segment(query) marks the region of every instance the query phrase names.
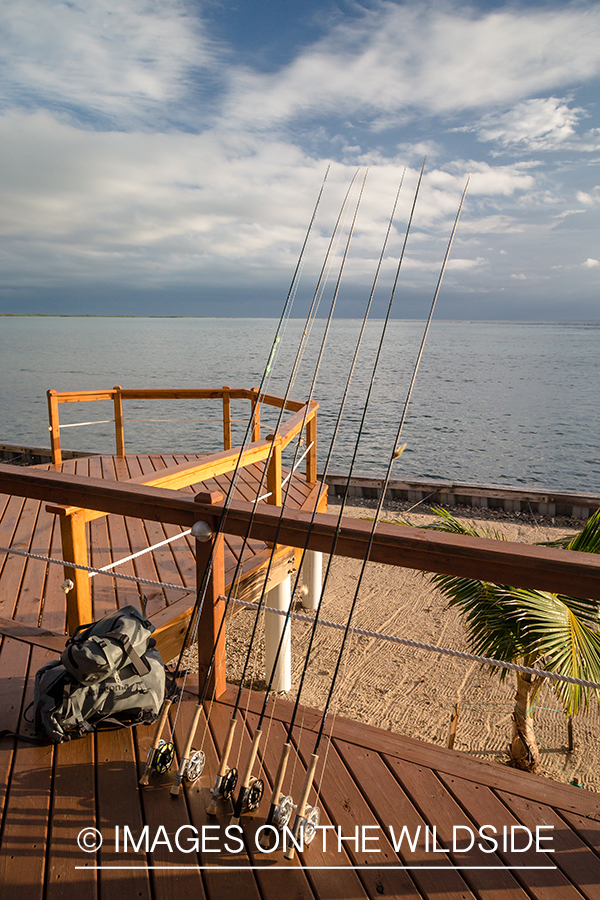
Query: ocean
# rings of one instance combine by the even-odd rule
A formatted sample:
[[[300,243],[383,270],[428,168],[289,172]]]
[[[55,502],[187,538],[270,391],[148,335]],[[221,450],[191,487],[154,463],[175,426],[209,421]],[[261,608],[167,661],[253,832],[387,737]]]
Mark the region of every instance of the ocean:
[[[552,323],[433,321],[401,438],[408,446],[392,470],[395,478],[429,478],[600,493],[599,411],[600,323]],[[54,317],[0,317],[0,442],[49,447],[46,390],[106,389],[118,384],[126,388],[258,386],[277,324],[275,319]],[[380,477],[386,470],[425,323],[394,319],[389,325],[354,473]],[[124,407],[126,452],[209,452],[222,447],[220,402],[130,401]],[[334,319],[315,382],[314,397],[320,405],[318,440],[320,467],[326,456],[360,325],[359,320]],[[349,466],[383,322],[373,319],[368,325],[329,471],[343,473]],[[114,453],[111,403],[62,404],[61,425],[93,424],[63,429],[61,439],[64,448]],[[284,393],[305,321],[291,318],[278,347],[267,389],[274,393]],[[315,321],[290,396],[303,401],[309,393],[325,322]],[[234,439],[241,440],[249,412],[248,402],[233,403]],[[264,413],[266,427],[276,420]]]

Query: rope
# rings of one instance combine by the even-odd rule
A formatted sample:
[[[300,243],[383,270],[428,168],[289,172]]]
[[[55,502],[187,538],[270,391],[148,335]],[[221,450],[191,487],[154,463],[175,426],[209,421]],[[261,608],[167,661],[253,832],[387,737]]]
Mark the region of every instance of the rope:
[[[85,422],[77,423],[63,424],[59,425],[59,429],[63,429],[65,428],[86,426],[98,424],[108,424],[114,422],[114,418],[110,420],[100,420]],[[49,426],[48,430],[50,431],[53,429]]]
[[[600,683],[578,679],[561,674],[524,666],[492,658],[488,658],[465,652],[412,640],[352,626],[348,629],[349,633],[355,634],[432,652],[505,668],[511,671],[528,673],[540,677],[591,688],[600,689]],[[319,624],[343,631],[346,629],[346,624],[319,619]],[[313,617],[292,612],[291,617],[312,624],[314,620]],[[286,611],[268,607],[264,607],[264,611],[286,616]],[[234,599],[235,604],[247,607],[254,607],[255,604],[245,601]]]
[[[11,553],[15,555],[64,566],[75,569],[79,569],[94,574],[103,574],[113,578],[121,579],[162,588],[174,589],[188,593],[196,593],[196,588],[187,588],[181,585],[156,581],[114,572],[109,572],[87,566],[24,551],[17,550],[12,548],[0,547],[0,552]]]
[[[125,418],[122,422],[133,423],[180,423],[203,424],[222,424],[222,419],[156,419],[133,419]],[[241,423],[246,424],[247,420],[243,419],[232,418],[228,420],[232,423]],[[84,425],[89,423],[80,423]]]
[[[148,553],[155,549],[159,548],[179,539],[191,534],[191,528],[153,545],[149,547],[116,561],[101,568],[98,572],[107,572],[108,570],[132,560]],[[94,573],[89,573],[90,578],[94,577]]]
[[[527,673],[543,678],[600,690],[600,683],[575,678],[557,673],[524,666],[497,659],[480,656],[466,652],[452,649],[352,626],[348,629],[349,633],[360,635],[423,650],[489,665],[501,667],[511,671]],[[112,572],[107,572],[91,567],[1,546],[0,551],[24,557],[86,571],[158,587],[178,590],[188,593],[195,593],[195,589],[186,588],[182,585],[156,581]],[[319,624],[342,631],[346,629],[346,624],[319,619]],[[291,612],[291,618],[312,624],[315,617]],[[230,602],[243,607],[256,609],[256,604],[231,597]],[[287,611],[264,606],[262,611],[287,616]]]

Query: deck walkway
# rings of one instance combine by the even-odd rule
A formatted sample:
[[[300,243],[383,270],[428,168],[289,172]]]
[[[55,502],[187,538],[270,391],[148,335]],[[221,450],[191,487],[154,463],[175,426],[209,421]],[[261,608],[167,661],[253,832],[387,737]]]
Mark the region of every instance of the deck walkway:
[[[222,808],[216,820],[205,815],[209,789],[230,716],[233,692],[212,708],[209,727],[202,723],[195,743],[206,751],[207,765],[199,781],[174,800],[169,793],[173,773],[155,778],[148,789],[137,786],[154,729],[145,727],[90,736],[64,745],[36,747],[9,739],[0,740],[0,893],[23,900],[109,900],[134,896],[143,900],[227,900],[244,895],[245,900],[335,900],[343,898],[447,898],[467,900],[567,900],[600,898],[600,796],[478,760],[406,737],[340,719],[335,722],[324,777],[319,766],[315,783],[320,784],[321,825],[338,825],[344,838],[339,852],[336,833],[328,830],[325,851],[321,832],[296,860],[286,863],[281,852],[259,853],[254,838],[269,805],[267,796],[256,813],[243,818],[244,843],[225,850],[223,836],[232,808]],[[21,695],[25,706],[31,697],[33,672],[53,656],[50,652],[4,636],[0,649],[0,720],[3,727],[28,729],[21,716]],[[502,834],[502,827],[552,825],[551,853],[505,851],[501,843],[497,853],[452,852],[453,828],[461,825],[459,850],[470,831],[491,824]],[[261,763],[263,778],[272,783],[291,705],[279,700]],[[295,768],[292,793],[298,793],[314,738],[315,711],[307,711],[301,736],[290,761],[286,791]],[[195,706],[192,694],[186,694],[176,723],[175,740],[179,751]],[[86,828],[97,828],[105,841],[99,853],[81,851],[76,838]],[[249,747],[260,697],[251,694],[247,722],[238,726],[245,752]],[[404,825],[418,842],[412,851],[405,838],[399,853],[394,850],[389,827],[398,839]],[[193,839],[208,825],[221,827],[205,833],[206,842],[196,850]],[[364,849],[353,845],[357,828],[371,840]],[[138,848],[122,845],[126,825]],[[450,849],[449,853],[433,852],[432,827],[436,827],[437,850]],[[518,843],[527,835],[522,827],[517,833]],[[429,825],[429,853],[424,841]]]
[[[0,618],[14,620],[26,625],[42,627],[57,633],[66,633],[66,598],[60,587],[64,579],[63,567],[0,552]],[[60,528],[56,515],[47,511],[45,502],[15,496],[0,495],[0,545],[63,560]],[[90,552],[89,565],[100,568],[181,533],[182,529],[174,525],[110,515],[90,522],[86,525]],[[193,538],[188,535],[156,549],[114,569],[120,573],[172,584],[195,590],[196,576]],[[129,603],[139,608],[143,594],[147,602],[146,612],[152,619],[163,611],[168,619],[171,606],[191,596],[174,589],[169,590],[113,579],[107,576],[95,576],[92,580],[92,600],[95,620]],[[149,476],[177,465],[186,466],[202,459],[203,455],[129,455],[123,459],[111,455],[67,460],[60,465],[60,471],[110,480],[125,481],[144,474]],[[270,552],[263,541],[250,540],[242,551],[242,576],[247,579],[268,559]],[[235,499],[254,500],[264,463],[242,468],[235,490]],[[314,485],[307,484],[302,474],[293,473],[288,503],[291,508],[308,509],[315,498]],[[227,536],[225,552],[225,579],[227,588],[231,582],[243,540],[234,536]],[[232,475],[222,475],[182,490],[191,493],[219,490],[226,495]]]
[[[319,835],[300,857],[288,864],[280,853],[261,854],[255,847],[254,835],[267,813],[268,795],[254,814],[244,818],[244,843],[227,851],[219,841],[194,848],[193,837],[206,825],[228,825],[230,810],[222,808],[216,823],[205,815],[208,793],[228,723],[232,699],[228,694],[211,712],[209,725],[201,724],[196,744],[207,752],[207,766],[200,780],[175,800],[169,793],[173,773],[160,777],[144,790],[137,786],[154,729],[122,730],[88,737],[62,745],[34,746],[8,738],[0,740],[0,895],[13,900],[117,900],[131,896],[144,900],[231,900],[243,895],[245,900],[341,900],[345,898],[447,898],[467,900],[600,900],[600,795],[488,763],[403,736],[340,719],[336,720],[323,778],[317,769],[323,824],[341,828],[341,849],[333,830]],[[62,567],[3,553],[0,559],[0,619],[64,634],[65,608]],[[9,635],[0,630],[0,728],[29,731],[22,714],[32,697],[34,672],[58,653],[33,644],[22,629]],[[5,496],[0,499],[0,544],[61,558],[60,530],[42,502]],[[92,563],[102,565],[177,533],[177,528],[111,516],[89,523]],[[498,851],[453,852],[453,827],[462,826],[459,842],[485,824],[500,832],[518,825],[517,842],[538,826],[551,826],[553,853],[504,850],[501,836]],[[124,571],[194,586],[195,572],[191,545],[184,538],[127,564]],[[99,457],[64,462],[65,470],[120,479],[189,461],[188,457]],[[283,790],[297,795],[310,753],[317,714],[309,709],[304,717]],[[273,780],[290,706],[278,701],[260,764],[268,787]],[[93,578],[96,616],[141,597],[138,586]],[[174,729],[176,746],[180,751],[195,704],[191,680]],[[238,726],[243,762],[255,725],[260,695],[251,694],[247,720]],[[104,843],[98,853],[82,850],[76,840],[84,828],[98,828]],[[173,604],[159,589],[147,597],[157,610]],[[310,503],[310,487],[298,478],[296,503]],[[415,848],[405,839],[396,853],[389,827],[397,838],[405,825]],[[246,470],[239,492],[252,492],[256,471]],[[125,825],[139,846],[122,849]],[[355,829],[369,838],[364,849],[354,847]],[[229,542],[228,567],[232,568],[237,539]],[[437,850],[450,849],[449,853],[433,852],[432,829],[436,827]],[[262,550],[258,541],[251,548],[256,557]],[[119,827],[119,848],[115,847],[115,827]]]

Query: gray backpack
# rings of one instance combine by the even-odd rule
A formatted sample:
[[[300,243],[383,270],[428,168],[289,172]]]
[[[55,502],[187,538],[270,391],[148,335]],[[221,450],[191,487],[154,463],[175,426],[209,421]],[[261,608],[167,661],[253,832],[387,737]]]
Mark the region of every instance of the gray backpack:
[[[155,642],[151,637],[155,627],[141,613],[132,606],[127,606],[90,625],[80,626],[67,641],[66,647],[61,656],[62,665],[78,683],[93,684],[104,680],[129,664],[133,666],[138,675],[143,676],[149,672],[149,664],[140,659],[148,648],[154,646]]]
[[[64,742],[92,731],[154,722],[158,716],[165,696],[166,676],[164,665],[151,634],[155,627],[134,607],[128,606],[91,625],[80,628],[68,641],[60,660],[50,662],[36,672],[33,704],[33,721],[36,737],[35,742],[48,738],[55,742]]]

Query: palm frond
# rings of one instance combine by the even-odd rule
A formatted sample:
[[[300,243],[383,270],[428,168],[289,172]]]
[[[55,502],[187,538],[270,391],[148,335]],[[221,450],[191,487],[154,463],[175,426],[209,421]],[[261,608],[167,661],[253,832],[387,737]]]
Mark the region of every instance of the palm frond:
[[[471,650],[478,655],[513,662],[527,654],[528,644],[523,639],[523,626],[514,604],[510,603],[510,588],[466,578],[438,574],[432,576],[432,581],[440,590],[447,600],[449,607],[457,607],[460,611],[468,634]],[[499,669],[500,678],[504,679],[507,673],[507,669]]]
[[[590,616],[588,607],[582,609],[582,601],[562,597],[545,592],[517,589],[511,589],[511,598],[522,626],[523,639],[544,661],[538,667],[576,678],[600,683],[600,636],[594,626],[597,619],[597,603],[595,619]],[[568,715],[577,714],[583,706],[587,709],[590,690],[581,686],[553,681],[553,688],[561,700]]]
[[[425,529],[443,531],[449,533],[461,534],[498,540],[506,540],[506,537],[495,529],[488,527],[477,528],[473,523],[458,519],[447,510],[440,507],[431,507],[432,512],[439,518],[437,520],[425,526]]]
[[[582,530],[575,535],[567,535],[553,541],[543,542],[538,542],[540,546],[559,547],[559,548],[591,553],[600,553],[600,509],[598,509],[590,518]]]
[[[598,629],[600,605],[598,601],[553,594],[547,592],[521,589],[460,577],[435,574],[430,579],[441,591],[450,606],[460,609],[473,653],[510,662],[527,660],[526,664],[576,678],[600,683],[600,636]],[[587,552],[600,552],[600,511],[593,515],[582,531],[576,536],[570,536],[551,545]],[[572,716],[588,705],[591,691],[580,686],[553,681],[553,687],[568,714]],[[452,533],[486,537],[495,536],[489,529],[479,530],[473,525],[459,521],[446,510],[434,509],[439,520],[427,527]],[[501,679],[505,677],[507,670],[500,670]]]

